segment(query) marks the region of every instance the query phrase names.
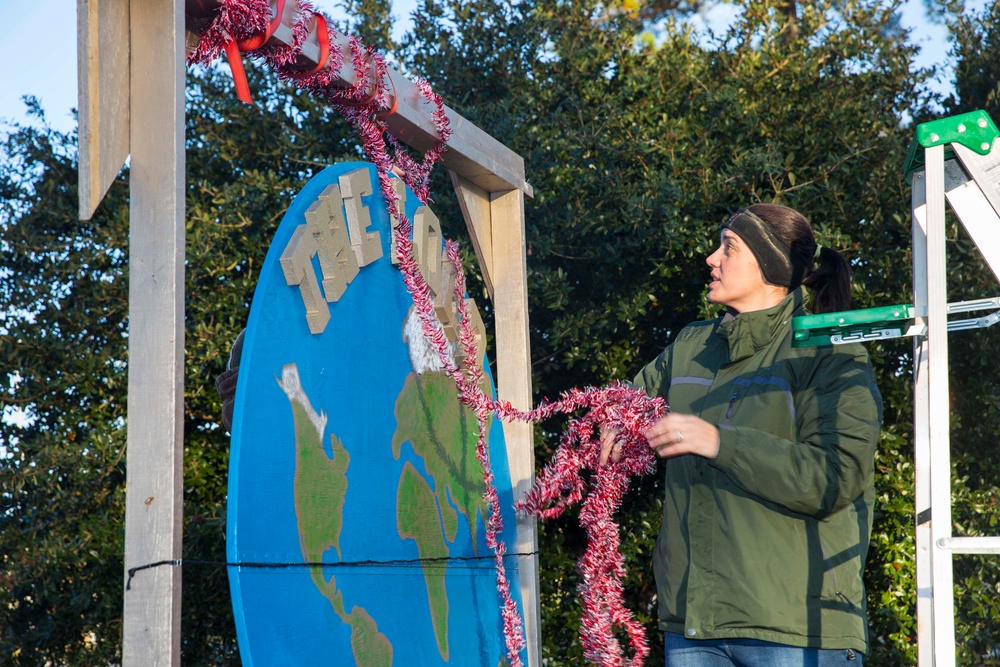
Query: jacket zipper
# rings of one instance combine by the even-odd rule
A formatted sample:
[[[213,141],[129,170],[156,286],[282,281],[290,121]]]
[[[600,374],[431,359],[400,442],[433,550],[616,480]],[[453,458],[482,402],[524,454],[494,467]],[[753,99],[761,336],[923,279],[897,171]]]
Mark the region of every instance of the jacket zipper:
[[[739,391],[737,388],[733,393],[730,400],[725,414],[723,420],[722,425],[727,425],[732,415],[735,403],[739,397]]]

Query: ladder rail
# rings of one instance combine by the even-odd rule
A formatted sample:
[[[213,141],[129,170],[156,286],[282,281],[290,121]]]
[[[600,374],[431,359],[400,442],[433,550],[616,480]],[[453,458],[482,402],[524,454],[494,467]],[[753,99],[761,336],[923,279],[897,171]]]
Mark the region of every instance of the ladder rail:
[[[958,143],[951,145],[956,157],[961,163],[970,180],[975,181],[980,188],[996,214],[1000,216],[1000,138],[993,141],[990,151],[987,155],[981,155]]]
[[[930,483],[928,478],[930,466],[930,447],[928,430],[916,426],[926,423],[929,404],[928,342],[925,336],[926,328],[927,284],[926,273],[927,259],[926,246],[927,214],[925,173],[921,171],[913,175],[911,195],[912,223],[913,281],[914,306],[920,309],[913,328],[922,329],[914,339],[913,359],[914,395],[914,458],[916,523],[915,536],[917,646],[919,667],[934,667],[933,591],[931,566],[932,548],[929,519],[931,515]]]
[[[930,504],[931,569],[933,634],[935,667],[954,667],[956,659],[952,552],[936,547],[941,541],[952,537],[951,475],[949,395],[949,356],[947,336],[947,277],[946,254],[944,145],[938,145],[925,149],[925,166],[927,221],[926,274],[928,363],[927,370],[929,376],[927,422],[919,426],[927,429],[930,452],[929,466]]]

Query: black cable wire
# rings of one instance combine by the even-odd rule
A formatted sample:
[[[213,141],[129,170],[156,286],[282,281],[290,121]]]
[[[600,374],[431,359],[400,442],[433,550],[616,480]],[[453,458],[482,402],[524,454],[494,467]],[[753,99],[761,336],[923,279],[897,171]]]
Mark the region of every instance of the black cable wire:
[[[286,562],[282,563],[249,561],[226,562],[183,559],[161,560],[127,569],[128,576],[125,589],[130,591],[131,581],[137,572],[163,566],[180,566],[184,565],[236,567],[266,569],[319,568],[349,568],[378,566],[391,567],[411,567],[418,566],[422,568],[428,565],[446,567],[458,563],[467,569],[493,569],[495,558],[492,554],[485,556],[457,557],[452,556],[428,558],[379,560],[369,559],[356,561],[328,562]],[[536,551],[507,553],[504,558],[536,555],[540,552]],[[490,565],[472,565],[488,560]]]

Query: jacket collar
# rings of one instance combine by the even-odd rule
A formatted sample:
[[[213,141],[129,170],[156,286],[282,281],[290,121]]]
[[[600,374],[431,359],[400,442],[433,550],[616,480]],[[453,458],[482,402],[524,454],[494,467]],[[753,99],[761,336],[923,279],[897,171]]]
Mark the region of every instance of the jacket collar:
[[[791,317],[803,307],[803,298],[802,287],[792,290],[778,305],[768,309],[737,314],[730,311],[721,321],[716,333],[726,340],[729,352],[729,363],[734,363],[749,357],[789,330]]]

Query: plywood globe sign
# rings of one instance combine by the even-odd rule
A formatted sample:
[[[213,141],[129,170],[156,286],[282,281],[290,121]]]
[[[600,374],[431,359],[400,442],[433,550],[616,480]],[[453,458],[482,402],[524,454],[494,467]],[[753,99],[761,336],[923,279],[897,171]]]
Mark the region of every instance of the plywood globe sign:
[[[310,180],[291,205],[275,235],[254,295],[243,347],[232,432],[227,547],[230,581],[243,665],[450,665],[494,667],[504,662],[504,637],[493,562],[484,535],[488,513],[482,471],[475,457],[476,414],[459,404],[456,387],[424,337],[394,258],[390,220],[371,164],[349,163],[329,167]],[[448,303],[449,265],[442,261],[440,225],[433,213],[399,182],[407,216],[414,221],[417,258],[430,285],[438,285],[438,311],[446,328],[456,326],[455,303]],[[489,425],[488,443],[506,525],[502,540],[514,545],[513,502],[502,429],[496,420]],[[515,597],[519,589],[516,558],[508,557],[506,565]]]

